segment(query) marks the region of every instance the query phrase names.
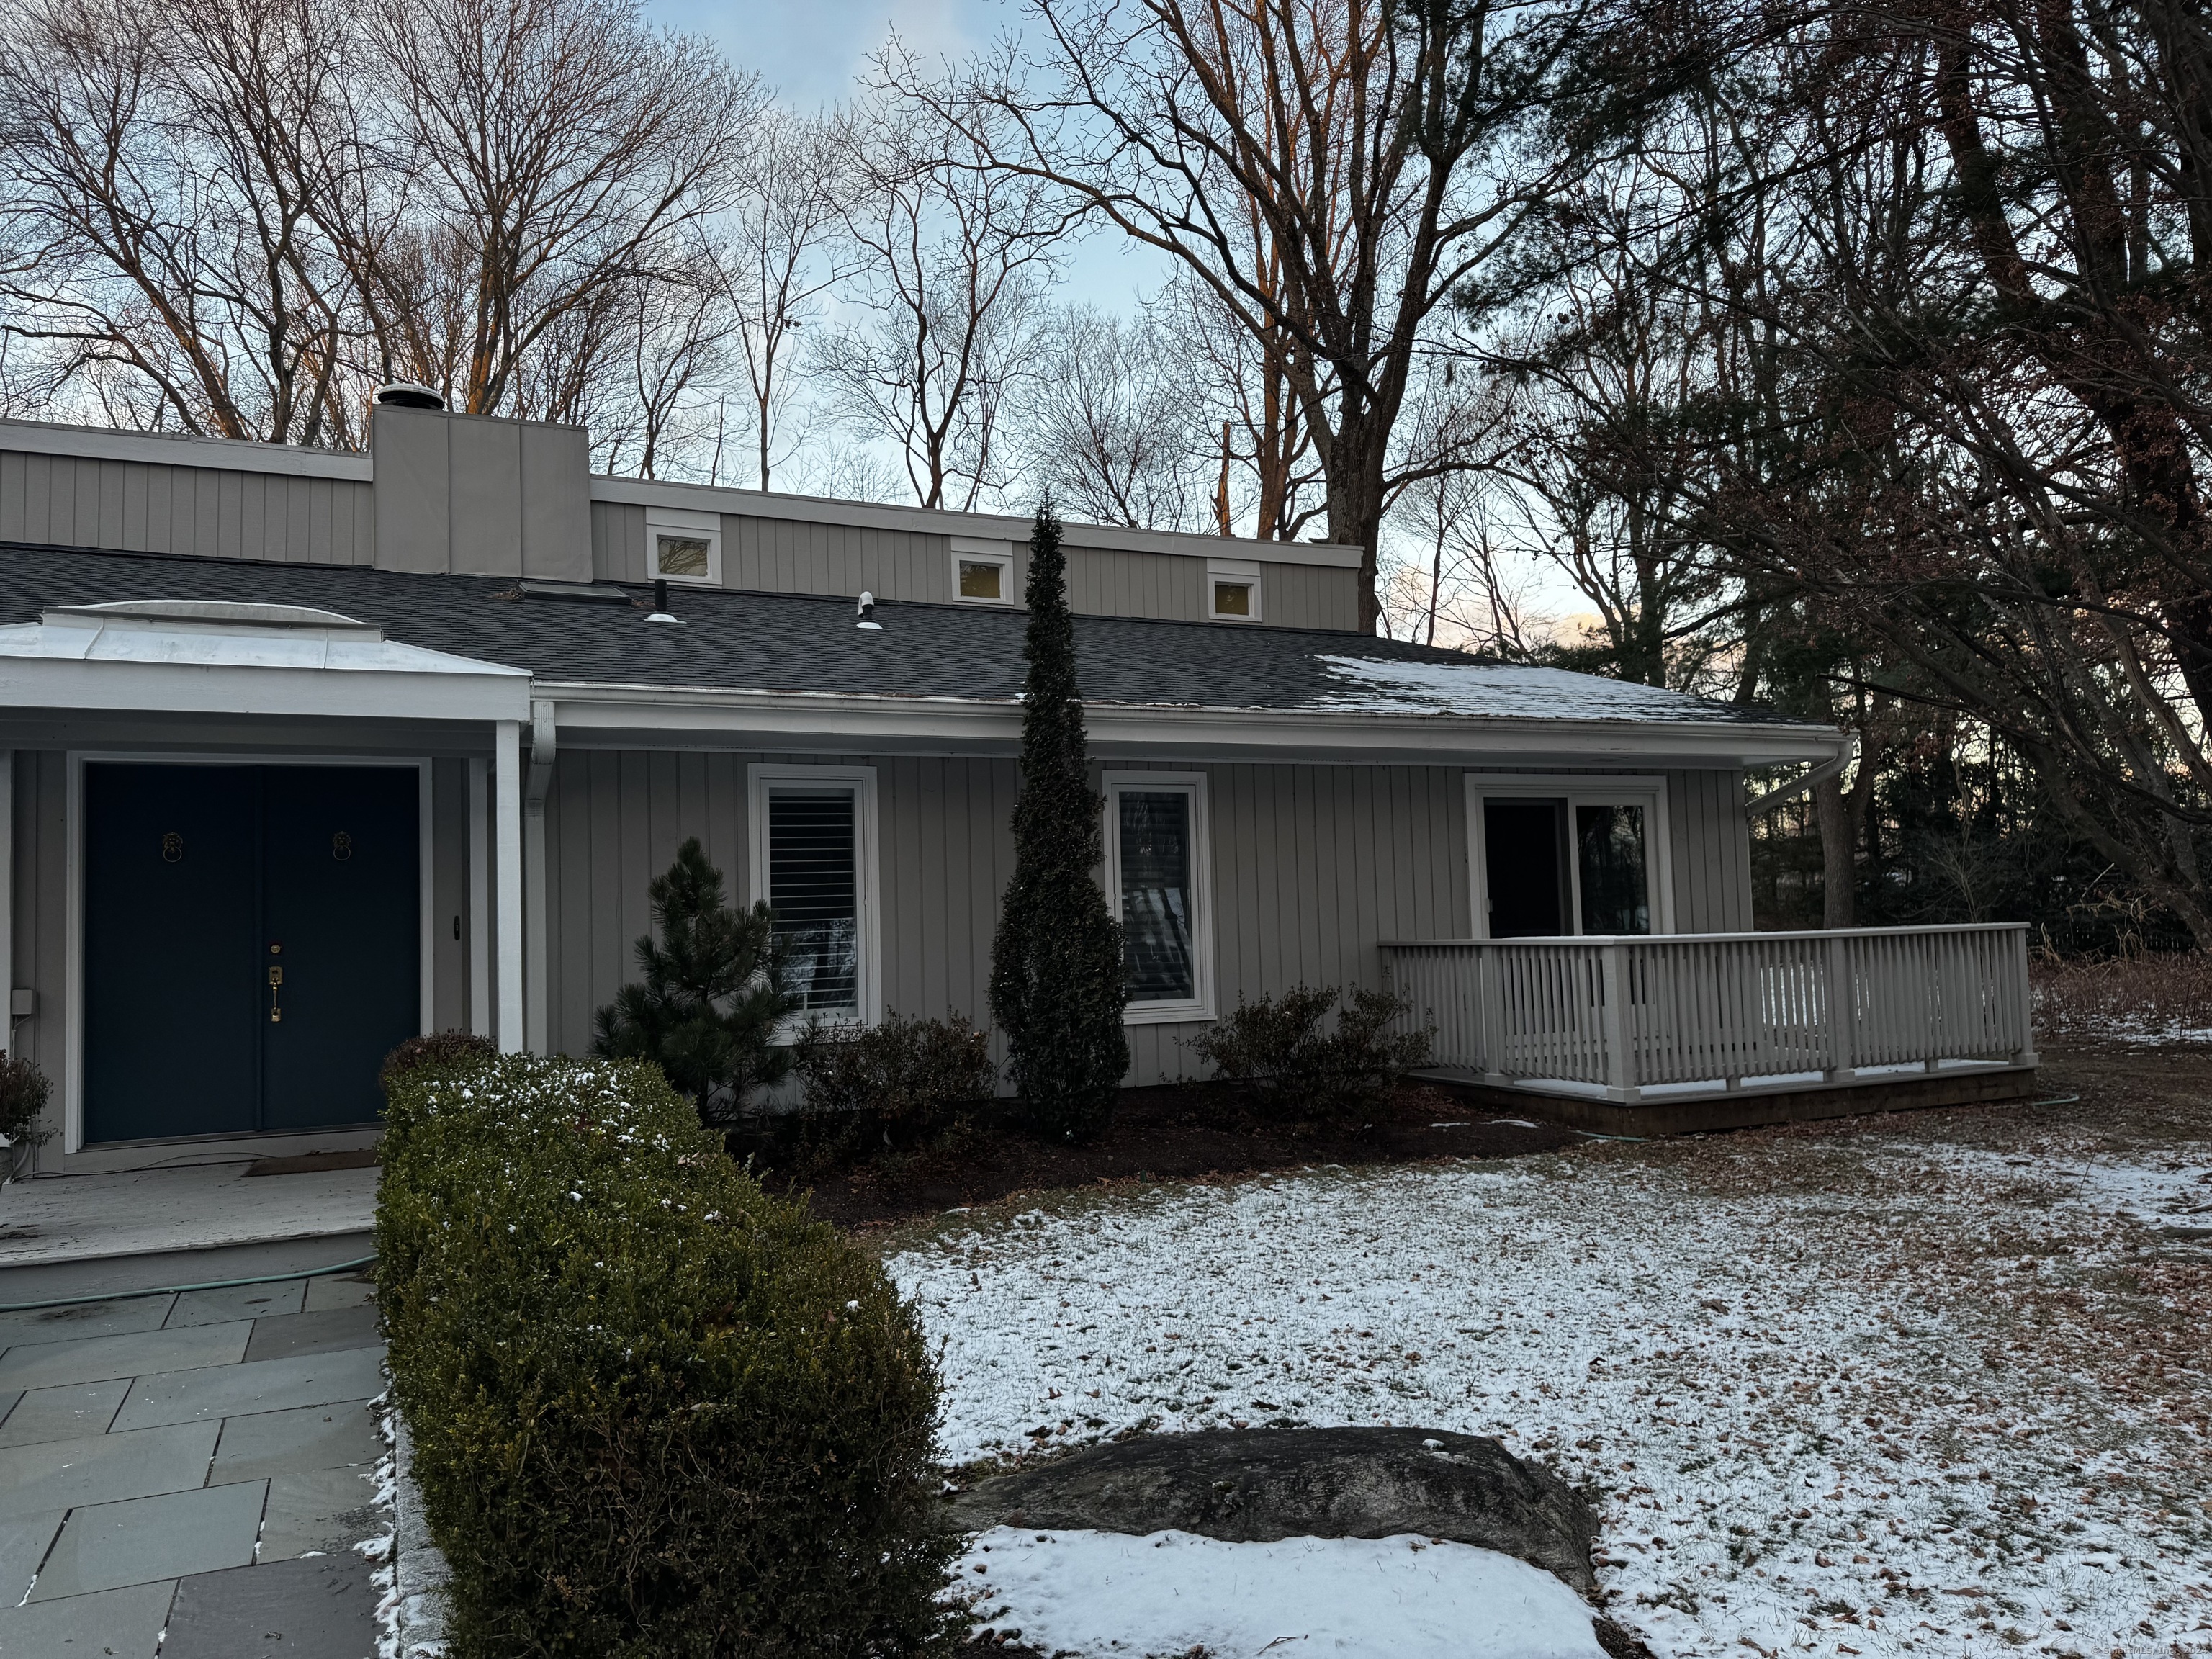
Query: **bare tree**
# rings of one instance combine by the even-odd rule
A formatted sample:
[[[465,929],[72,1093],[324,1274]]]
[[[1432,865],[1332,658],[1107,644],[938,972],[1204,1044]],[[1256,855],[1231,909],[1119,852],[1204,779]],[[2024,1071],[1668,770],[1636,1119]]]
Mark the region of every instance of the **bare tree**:
[[[126,422],[281,442],[343,442],[349,434],[344,358],[349,321],[345,274],[319,233],[314,212],[329,184],[311,136],[325,124],[349,55],[341,14],[324,0],[161,0],[134,7],[115,0],[22,0],[12,9],[0,69],[0,155],[4,155],[6,331],[30,347],[48,405],[66,408],[70,386],[90,390],[104,413]],[[10,370],[33,368],[17,354]]]
[[[1296,398],[1325,477],[1330,539],[1362,549],[1362,627],[1376,624],[1378,537],[1392,490],[1392,436],[1431,316],[1509,241],[1527,210],[1579,164],[1578,130],[1560,125],[1541,143],[1512,144],[1548,95],[1577,16],[1573,8],[1505,13],[1483,0],[1035,0],[1042,61],[1036,71],[1012,43],[970,77],[953,112],[996,171],[1051,184],[1097,217],[1176,259],[1257,342],[1280,342],[1280,370]]]
[[[889,443],[900,453],[915,499],[922,506],[970,509],[1012,482],[1012,459],[1001,428],[1018,381],[1029,372],[1044,312],[1043,295],[1067,221],[1041,182],[981,167],[967,131],[933,118],[927,104],[901,100],[884,91],[852,129],[853,196],[842,216],[845,233],[860,255],[845,295],[861,319],[831,331],[811,356],[827,403],[854,431]]]
[[[779,422],[793,398],[794,349],[801,330],[814,322],[821,295],[851,275],[857,246],[838,234],[852,149],[840,118],[799,116],[779,109],[764,112],[754,131],[741,198],[726,219],[729,233],[716,253],[720,277],[739,319],[736,343],[744,374],[756,450],[757,489],[770,489]]]
[[[1203,434],[1194,427],[1186,366],[1147,315],[1127,319],[1083,304],[1053,311],[1042,325],[1036,369],[1018,400],[1026,476],[1051,489],[1062,509],[1092,522],[1166,529],[1195,528],[1207,509],[1200,477]]]
[[[635,283],[672,277],[664,263],[688,231],[731,204],[746,134],[766,102],[756,77],[738,73],[703,40],[654,32],[624,0],[377,0],[369,26],[395,100],[395,144],[404,148],[408,223],[424,227],[393,241],[363,226],[350,245],[389,356],[422,350],[399,319],[419,301],[409,279],[422,273],[467,270],[458,313],[436,338],[455,349],[451,359],[420,367],[455,406],[482,414],[501,409],[522,360],[565,320]],[[433,282],[432,296],[453,292],[447,283]]]

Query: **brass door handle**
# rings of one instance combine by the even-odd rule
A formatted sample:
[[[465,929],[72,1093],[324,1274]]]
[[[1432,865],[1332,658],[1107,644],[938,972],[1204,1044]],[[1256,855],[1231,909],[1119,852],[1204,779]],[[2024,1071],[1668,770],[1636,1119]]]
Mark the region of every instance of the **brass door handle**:
[[[270,1023],[282,1023],[282,1011],[279,1003],[279,990],[283,981],[284,971],[281,966],[271,966],[267,969],[268,983],[271,998],[269,1018]]]

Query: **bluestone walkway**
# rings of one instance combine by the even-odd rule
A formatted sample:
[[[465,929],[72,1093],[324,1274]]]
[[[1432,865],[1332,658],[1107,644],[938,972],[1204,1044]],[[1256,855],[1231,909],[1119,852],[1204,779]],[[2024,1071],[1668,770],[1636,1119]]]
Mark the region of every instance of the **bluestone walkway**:
[[[374,1565],[351,1547],[384,1529],[374,1510],[375,1467],[383,1450],[367,1402],[384,1389],[372,1288],[360,1274],[0,1314],[0,1659],[375,1659]]]

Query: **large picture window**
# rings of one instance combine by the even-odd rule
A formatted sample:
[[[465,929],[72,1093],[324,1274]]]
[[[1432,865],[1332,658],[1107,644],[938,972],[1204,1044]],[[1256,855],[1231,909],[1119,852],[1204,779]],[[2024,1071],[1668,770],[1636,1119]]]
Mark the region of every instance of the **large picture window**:
[[[1132,772],[1107,775],[1107,857],[1109,896],[1122,926],[1127,1022],[1137,1023],[1210,1018],[1212,1012],[1212,951],[1205,783],[1202,775]]]
[[[874,775],[871,769],[761,766],[751,769],[753,896],[767,900],[775,914],[775,932],[786,948],[786,984],[800,1000],[793,1020],[872,1021],[879,1017],[875,890]]]
[[[1671,930],[1671,893],[1667,874],[1663,781],[1651,778],[1537,777],[1474,775],[1468,780],[1475,936],[1490,938],[1639,935]]]

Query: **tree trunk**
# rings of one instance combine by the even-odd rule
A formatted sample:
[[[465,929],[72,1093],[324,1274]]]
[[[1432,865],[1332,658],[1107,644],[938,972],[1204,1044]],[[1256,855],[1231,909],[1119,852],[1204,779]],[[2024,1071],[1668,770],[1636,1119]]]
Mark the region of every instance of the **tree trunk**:
[[[1821,842],[1823,886],[1823,927],[1831,930],[1856,926],[1855,895],[1856,839],[1853,817],[1847,810],[1841,777],[1832,777],[1814,785],[1812,792]]]

